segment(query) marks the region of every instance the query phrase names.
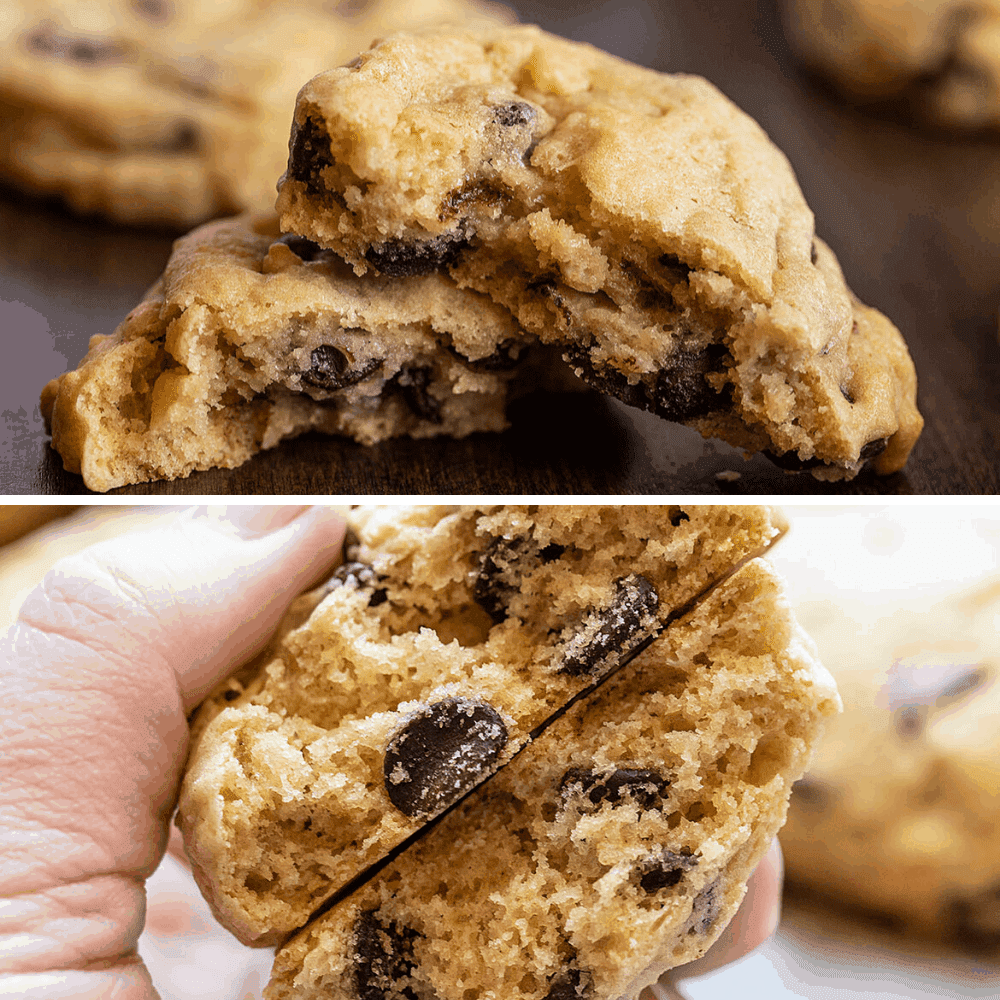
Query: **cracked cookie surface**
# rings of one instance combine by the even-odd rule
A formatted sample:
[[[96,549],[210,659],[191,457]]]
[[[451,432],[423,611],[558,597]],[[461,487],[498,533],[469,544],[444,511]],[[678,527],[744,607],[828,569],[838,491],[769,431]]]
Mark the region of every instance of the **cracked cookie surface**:
[[[367,883],[317,919],[277,952],[268,1000],[365,1000],[376,997],[436,997],[442,1000],[548,1000],[633,998],[667,969],[703,955],[732,917],[745,891],[745,882],[783,820],[792,782],[802,773],[822,723],[839,705],[833,682],[816,660],[811,642],[793,621],[773,571],[758,559],[735,574],[589,697],[578,702],[514,759]]]
[[[906,101],[920,118],[954,129],[1000,128],[1000,3],[995,0],[909,0],[905,3],[886,4],[869,0],[784,0],[784,21],[789,39],[803,62],[831,80],[847,97],[860,102],[883,100]]]
[[[275,944],[303,925],[322,903],[505,763],[568,702],[638,655],[690,601],[749,557],[767,548],[785,526],[779,511],[753,507],[543,507],[363,509],[353,512],[346,561],[326,584],[297,600],[268,652],[210,696],[193,721],[191,753],[179,802],[179,821],[196,878],[219,921],[246,943]],[[619,797],[625,784],[655,796],[658,782],[639,772],[622,780],[574,778],[589,800]]]
[[[446,275],[430,274],[400,281],[374,275],[358,279],[336,255],[302,239],[280,235],[272,212],[209,224],[178,240],[163,276],[113,334],[92,338],[89,352],[76,369],[52,380],[43,391],[42,412],[67,470],[82,474],[88,488],[101,491],[154,479],[175,479],[205,468],[238,466],[257,452],[310,429],[345,434],[367,444],[402,434],[418,437],[502,430],[511,381],[530,388],[538,349],[530,350],[508,313],[481,294],[457,287]]]
[[[299,93],[278,204],[283,226],[335,250],[360,273],[406,276],[440,271],[502,304],[530,336],[557,347],[579,377],[598,390],[751,451],[764,450],[789,470],[806,468],[822,479],[851,478],[868,461],[882,474],[901,469],[923,423],[915,407],[916,377],[904,341],[890,321],[851,296],[832,252],[815,235],[813,219],[787,161],[753,121],[701,78],[654,72],[529,26],[494,30],[425,32],[395,35],[342,67],[319,75]]]
[[[801,606],[800,613],[842,691],[846,711],[829,728],[804,779],[796,785],[782,842],[790,879],[798,885],[895,921],[900,926],[975,949],[1000,948],[1000,861],[996,849],[1000,815],[996,793],[1000,780],[1000,643],[995,626],[1000,609],[1000,582],[993,580],[934,604],[909,601],[886,605],[872,622],[859,622],[833,602]]]
[[[362,51],[373,38],[406,26],[448,23],[489,23],[511,18],[504,7],[465,0],[375,0],[362,4],[241,0],[205,4],[186,0],[103,0],[69,4],[56,0],[4,0],[0,5],[0,177],[28,191],[58,195],[79,213],[98,213],[130,223],[190,226],[212,216],[270,207],[286,155],[288,126],[297,89],[313,75]]]

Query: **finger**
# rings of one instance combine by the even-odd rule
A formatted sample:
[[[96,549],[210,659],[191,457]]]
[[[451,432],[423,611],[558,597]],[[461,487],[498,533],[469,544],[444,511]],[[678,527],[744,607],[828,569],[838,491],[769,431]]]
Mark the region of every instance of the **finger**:
[[[779,844],[776,838],[747,883],[747,892],[740,907],[730,923],[706,954],[701,958],[672,970],[667,974],[666,981],[671,984],[678,980],[707,974],[745,956],[763,944],[776,931],[780,918],[781,890],[783,879],[783,861]],[[672,994],[660,994],[668,998]]]
[[[242,508],[226,516],[209,510],[194,511],[151,530],[118,538],[60,562],[29,598],[4,644],[5,697],[0,704],[0,845],[6,857],[0,876],[0,972],[65,975],[83,990],[71,971],[95,977],[121,976],[123,998],[154,996],[134,951],[141,926],[144,900],[142,881],[160,861],[186,750],[186,713],[212,685],[262,645],[293,597],[336,560],[342,542],[343,520],[324,509]]]

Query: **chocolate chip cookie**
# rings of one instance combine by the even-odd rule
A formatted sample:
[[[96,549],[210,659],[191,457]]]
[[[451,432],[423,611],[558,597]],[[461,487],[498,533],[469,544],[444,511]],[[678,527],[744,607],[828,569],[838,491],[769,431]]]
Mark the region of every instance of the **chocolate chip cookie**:
[[[245,943],[275,944],[303,925],[322,903],[504,764],[568,704],[640,653],[705,590],[771,543],[785,527],[779,512],[755,507],[540,507],[363,509],[353,512],[345,562],[322,587],[298,599],[270,649],[212,695],[193,720],[191,753],[179,803],[179,820],[196,878],[218,919]],[[579,779],[593,796],[613,778]]]
[[[59,195],[78,212],[103,214],[130,223],[164,223],[186,228],[211,216],[270,206],[287,151],[287,132],[296,92],[311,76],[362,51],[376,36],[410,25],[486,22],[511,18],[505,8],[466,0],[372,0],[366,4],[245,0],[199,3],[189,0],[103,0],[77,4],[42,0],[4,0],[0,7],[0,178],[32,192]]]
[[[397,997],[502,997],[506,1000],[631,999],[667,969],[702,955],[727,924],[744,894],[745,882],[783,820],[791,785],[805,767],[822,722],[839,705],[832,681],[815,659],[810,641],[793,622],[775,575],[755,560],[722,585],[587,699],[578,702],[514,759],[359,890],[339,902],[277,952],[267,1000]]]
[[[785,0],[785,23],[790,42],[807,65],[827,77],[850,98],[857,101],[890,100],[907,102],[919,116],[949,128],[972,129],[1000,127],[1000,2],[990,0],[915,0],[889,4],[872,0]]]
[[[361,274],[377,273],[397,280],[440,272],[502,304],[533,339],[556,347],[579,377],[596,389],[752,451],[767,451],[784,469],[808,469],[820,479],[852,478],[867,461],[881,474],[901,469],[923,425],[915,405],[916,379],[903,339],[891,322],[851,296],[832,252],[815,235],[813,218],[787,161],[753,121],[701,78],[654,72],[528,26],[476,31],[442,30],[397,35],[304,86],[296,103],[287,168],[277,200],[283,226],[339,253]]]
[[[782,834],[790,880],[811,890],[892,919],[897,925],[974,948],[1000,947],[1000,797],[1000,617],[1000,582],[991,579],[975,589],[935,604],[908,602],[886,607],[874,625],[863,627],[835,603],[802,607],[802,617],[842,690],[846,712],[829,727],[807,776],[794,787],[788,824]]]
[[[90,351],[77,368],[49,382],[42,395],[42,412],[66,469],[81,474],[88,488],[99,491],[154,479],[173,479],[210,467],[232,468],[286,438],[312,429],[349,435],[366,444],[403,434],[417,437],[499,430],[506,426],[505,407],[513,378],[521,389],[529,387],[545,350],[527,344],[509,313],[486,296],[457,286],[446,274],[428,274],[402,280],[373,275],[357,278],[340,258],[307,240],[279,234],[273,212],[208,224],[178,241],[163,277],[112,335],[92,338]]]

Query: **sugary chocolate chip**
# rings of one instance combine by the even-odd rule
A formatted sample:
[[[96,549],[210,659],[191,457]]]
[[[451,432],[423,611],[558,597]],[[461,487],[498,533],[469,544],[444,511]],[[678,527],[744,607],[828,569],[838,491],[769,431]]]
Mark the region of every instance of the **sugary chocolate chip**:
[[[616,805],[625,797],[636,802],[641,810],[652,809],[661,803],[671,782],[656,771],[648,768],[617,768],[609,774],[602,775],[592,770],[583,768],[571,768],[563,776],[560,782],[560,794],[565,800],[577,794],[598,809],[604,801]]]
[[[61,30],[52,23],[46,23],[39,26],[25,38],[25,43],[30,50],[52,57],[87,65],[104,65],[124,61],[128,52],[127,47],[121,42],[112,38],[72,34]]]
[[[420,935],[412,929],[395,922],[385,922],[376,909],[362,911],[355,925],[354,938],[354,975],[358,1000],[383,1000],[388,997],[418,1000],[417,995],[410,984],[402,982],[411,976],[416,964],[414,960],[414,946]]]
[[[330,147],[330,139],[325,127],[309,116],[301,126],[295,119],[292,123],[289,158],[287,172],[288,178],[304,183],[309,194],[320,198],[327,193],[322,180],[322,171],[333,163]]]
[[[648,645],[658,635],[659,623],[656,615],[659,599],[655,587],[647,578],[638,574],[633,574],[616,582],[614,595],[609,607],[590,611],[575,635],[564,643],[557,656],[558,672],[576,676],[598,676],[611,667],[623,665]]]
[[[359,367],[352,370],[347,356],[339,349],[331,345],[321,345],[312,351],[310,356],[311,368],[301,374],[302,381],[310,385],[330,391],[342,389],[355,384],[370,376],[382,366],[384,359],[370,358]]]
[[[839,387],[842,395],[852,406],[856,400],[848,388],[842,385]]]
[[[348,561],[339,566],[322,586],[322,595],[326,596],[334,590],[350,584],[356,589],[371,588],[376,588],[379,581],[379,577],[371,566],[357,561]],[[386,598],[386,592],[383,588],[375,591],[369,603],[370,606],[382,603]],[[377,594],[381,596],[376,600]]]
[[[494,108],[493,116],[495,121],[503,127],[514,127],[533,124],[537,117],[537,111],[529,104],[522,102],[512,102]]]
[[[393,240],[370,246],[365,253],[366,260],[378,271],[392,277],[405,277],[427,274],[456,263],[463,251],[472,244],[463,226],[458,233],[447,233],[425,240]]]
[[[705,887],[694,899],[691,914],[689,919],[688,934],[707,933],[721,912],[721,901],[718,897],[719,880],[718,879]]]
[[[282,236],[274,242],[282,243],[289,247],[300,259],[306,262],[313,261],[324,250],[319,245],[306,237],[290,233]]]
[[[687,871],[697,867],[698,859],[689,853],[677,853],[670,851],[663,851],[660,855],[646,860],[640,867],[639,885],[647,894],[652,894],[664,888],[676,886]]]
[[[559,974],[551,981],[549,990],[545,996],[545,1000],[584,1000],[591,995],[590,977],[584,975],[579,968],[571,968]]]
[[[393,735],[387,747],[384,760],[385,787],[391,802],[407,816],[418,817],[433,815],[455,802],[491,770],[508,742],[507,729],[500,715],[488,703],[454,696],[412,714]]]
[[[392,380],[391,387],[401,393],[410,410],[418,417],[431,423],[438,424],[442,422],[441,403],[429,393],[429,386],[433,377],[432,369],[428,367],[405,367]]]
[[[507,619],[510,600],[520,587],[520,573],[517,563],[525,549],[525,538],[509,539],[496,537],[480,555],[478,572],[473,587],[473,599],[490,617],[497,624]]]
[[[679,348],[665,361],[652,386],[641,381],[632,386],[625,375],[611,367],[594,365],[586,348],[571,345],[564,356],[572,367],[579,370],[584,381],[602,393],[616,397],[629,405],[651,411],[668,420],[679,422],[690,420],[727,408],[733,398],[731,385],[718,392],[708,381],[706,376],[725,371],[728,353],[724,345],[711,343],[702,349],[690,351]]]
[[[996,948],[1000,943],[1000,883],[996,883],[977,895],[952,900],[945,908],[946,919],[954,939],[965,947],[975,950],[984,950]]]

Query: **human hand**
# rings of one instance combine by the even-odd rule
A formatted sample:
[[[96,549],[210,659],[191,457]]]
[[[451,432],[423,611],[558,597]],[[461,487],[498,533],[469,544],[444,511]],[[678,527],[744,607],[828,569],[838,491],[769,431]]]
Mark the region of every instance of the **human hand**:
[[[29,597],[3,645],[4,696],[0,705],[0,974],[0,993],[32,998],[150,1000],[158,995],[135,948],[145,917],[144,881],[161,862],[187,749],[187,715],[216,683],[261,648],[292,599],[334,563],[343,543],[343,519],[323,508],[245,506],[217,515],[204,510],[169,517],[149,531],[124,535],[61,561]]]

